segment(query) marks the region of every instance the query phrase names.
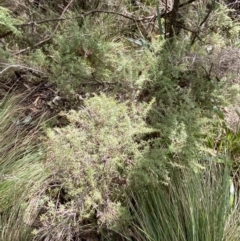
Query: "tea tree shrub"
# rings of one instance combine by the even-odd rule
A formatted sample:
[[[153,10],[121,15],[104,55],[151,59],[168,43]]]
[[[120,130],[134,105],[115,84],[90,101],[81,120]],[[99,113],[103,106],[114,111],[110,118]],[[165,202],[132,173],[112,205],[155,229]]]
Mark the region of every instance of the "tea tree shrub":
[[[117,103],[113,98],[102,95],[90,98],[85,101],[85,106],[77,111],[72,110],[67,113],[61,113],[69,120],[69,125],[61,128],[55,128],[47,130],[47,141],[48,151],[46,163],[53,177],[49,184],[41,195],[39,203],[39,208],[45,210],[39,218],[41,226],[36,232],[36,238],[46,234],[53,240],[59,240],[61,234],[61,239],[70,239],[84,232],[83,237],[92,231],[96,234],[108,230],[113,230],[117,231],[125,226],[128,215],[128,210],[124,207],[123,202],[125,199],[125,191],[129,184],[129,177],[131,169],[142,155],[138,142],[135,141],[137,135],[151,131],[146,126],[144,120],[146,112],[151,106],[143,105],[136,105],[129,103]]]
[[[35,61],[42,70],[47,70],[48,76],[50,82],[56,84],[58,88],[64,96],[71,97],[79,94],[83,94],[95,92],[111,92],[123,99],[129,98],[134,100],[145,82],[149,81],[148,73],[145,69],[148,65],[149,58],[145,57],[143,52],[137,52],[131,47],[127,41],[120,41],[111,37],[109,32],[105,32],[106,30],[104,26],[96,24],[91,18],[86,18],[80,28],[77,20],[66,21],[62,23],[63,29],[53,37],[52,44],[45,48],[44,52],[40,50],[33,51],[30,56],[31,61]],[[110,17],[110,24],[113,21]]]
[[[20,22],[15,17],[14,19],[11,15],[11,11],[8,10],[8,9],[1,6],[0,7],[0,28],[1,26],[0,34],[3,35],[10,31],[11,32],[13,32],[15,34],[20,34],[20,32],[14,25]]]

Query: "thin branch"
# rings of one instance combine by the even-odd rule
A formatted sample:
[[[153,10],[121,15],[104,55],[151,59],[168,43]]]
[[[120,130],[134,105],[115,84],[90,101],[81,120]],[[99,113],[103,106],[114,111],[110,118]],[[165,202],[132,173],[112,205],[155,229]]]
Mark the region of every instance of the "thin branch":
[[[112,11],[102,10],[95,9],[95,10],[90,11],[82,14],[85,16],[87,16],[93,13],[106,13],[111,14],[118,15],[131,20],[134,21],[136,21],[136,19],[135,19],[130,16],[117,12]]]
[[[45,39],[37,43],[31,47],[28,47],[19,51],[14,54],[17,55],[18,55],[31,49],[31,48],[35,48],[45,43],[51,39],[53,37],[51,36],[53,35],[49,36]]]
[[[12,65],[4,63],[0,63],[1,68],[2,66],[6,66],[1,72],[0,70],[0,75],[11,69],[23,69],[30,70],[34,72],[42,73],[43,75],[43,72],[36,69],[31,68],[26,66],[20,65]]]
[[[208,19],[210,15],[213,10],[214,4],[215,4],[215,0],[213,0],[212,4],[210,6],[209,10],[204,18],[201,22],[198,27],[200,28]],[[191,43],[192,46],[195,42],[195,40],[197,36],[195,35],[192,40]]]
[[[22,27],[34,25],[41,24],[49,22],[58,22],[62,21],[75,19],[82,18],[82,17],[90,15],[94,13],[101,13],[114,14],[126,18],[135,22],[139,22],[147,20],[150,20],[157,17],[154,15],[138,19],[136,19],[128,15],[117,12],[104,10],[97,10],[99,9],[92,10],[88,12],[84,12],[80,15],[76,16],[72,18],[64,18],[62,17],[67,10],[70,6],[72,4],[73,0],[71,0],[68,4],[64,9],[61,15],[62,16],[58,18],[48,19],[37,21],[31,21],[26,23],[14,25],[16,27]],[[188,2],[180,4],[178,7],[179,8],[187,5],[197,0],[189,0]],[[166,15],[171,13],[173,11],[167,12],[166,8],[165,11],[162,15],[161,13],[161,17],[165,17]],[[5,35],[0,37],[1,38],[5,37],[5,36],[10,34],[13,32],[9,32]],[[57,29],[60,23],[59,22],[55,28]]]
[[[71,0],[63,10],[60,17],[61,19],[65,13],[73,2],[75,0]],[[54,29],[53,33],[55,33],[60,25],[60,21],[58,21],[57,24]]]
[[[206,22],[209,17],[211,12],[213,11],[213,6],[214,8],[215,1],[213,1],[213,2],[210,6],[209,10],[207,14],[200,24],[199,27],[200,27]]]
[[[64,20],[73,19],[71,18],[56,18],[52,19],[48,19],[39,21],[31,21],[26,23],[15,25],[13,26],[18,27],[22,27],[34,25],[41,24],[49,22],[63,21]]]
[[[69,7],[72,4],[73,0],[71,0],[67,6],[64,9],[60,17],[59,18],[49,19],[38,21],[33,21],[26,23],[18,25],[15,25],[15,27],[21,27],[28,26],[45,23],[48,22],[57,22],[57,24],[54,29],[53,33],[55,33],[57,30],[59,26],[61,21],[82,18],[83,16],[87,16],[96,13],[101,13],[114,14],[126,18],[135,22],[139,22],[147,20],[150,20],[157,17],[154,15],[146,17],[140,19],[136,19],[130,16],[120,13],[112,11],[98,10],[99,9],[92,10],[88,12],[84,12],[80,15],[76,16],[72,18],[64,18],[62,17]],[[31,47],[28,47],[19,51],[16,53],[15,54],[17,55],[27,51],[32,48],[35,48],[45,43],[51,39],[53,35],[53,34],[44,39]]]
[[[13,26],[18,27],[22,27],[34,25],[41,24],[49,22],[52,22],[70,20],[81,18],[85,16],[87,16],[94,13],[102,13],[113,14],[118,15],[133,21],[135,22],[139,22],[147,20],[150,20],[156,17],[156,15],[153,15],[138,19],[134,19],[133,17],[120,13],[111,11],[99,10],[94,10],[87,12],[83,13],[80,15],[73,17],[69,18],[69,17],[64,18],[62,17],[50,19],[48,19],[37,21],[31,21],[26,23],[15,25]]]

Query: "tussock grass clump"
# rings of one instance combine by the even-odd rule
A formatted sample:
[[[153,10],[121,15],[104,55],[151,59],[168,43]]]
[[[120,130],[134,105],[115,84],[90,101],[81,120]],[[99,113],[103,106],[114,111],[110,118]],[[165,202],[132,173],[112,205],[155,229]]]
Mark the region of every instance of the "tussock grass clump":
[[[183,241],[204,240],[209,241],[216,240],[239,240],[240,234],[237,230],[237,223],[236,212],[238,205],[232,207],[230,191],[230,171],[228,166],[220,165],[213,162],[206,165],[206,169],[196,173],[191,170],[184,169],[180,170],[171,171],[171,181],[167,187],[156,182],[146,186],[145,189],[137,190],[133,189],[131,203],[134,216],[134,223],[132,228],[137,240],[149,240],[154,241],[160,240],[165,241],[174,240]],[[234,213],[231,214],[231,209],[236,209]],[[232,230],[238,232],[233,234]]]
[[[23,97],[19,96],[13,97],[5,97],[0,104],[0,194],[0,234],[1,240],[7,241],[14,240],[27,240],[31,227],[27,225],[29,224],[24,218],[25,212],[33,190],[38,188],[40,183],[46,178],[46,172],[41,162],[42,157],[42,153],[37,141],[39,136],[38,131],[34,131],[33,125],[31,128],[31,123],[24,123],[25,117],[22,115],[25,109],[20,103]],[[33,132],[30,134],[30,129]]]

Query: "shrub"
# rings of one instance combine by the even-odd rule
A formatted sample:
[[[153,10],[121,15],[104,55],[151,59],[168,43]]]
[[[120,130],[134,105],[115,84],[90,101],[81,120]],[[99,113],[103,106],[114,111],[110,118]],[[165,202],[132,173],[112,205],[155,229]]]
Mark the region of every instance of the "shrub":
[[[9,31],[14,33],[15,34],[20,34],[20,33],[16,27],[14,25],[18,23],[19,23],[19,21],[11,16],[10,12],[7,8],[1,7],[0,8],[0,25],[1,29],[0,34],[3,36],[9,32]]]
[[[137,95],[145,82],[149,80],[145,69],[148,65],[148,59],[143,57],[145,53],[138,53],[123,42],[118,41],[109,36],[112,31],[105,29],[107,27],[95,23],[97,21],[87,17],[79,28],[79,24],[76,20],[66,21],[63,23],[64,29],[53,37],[53,44],[46,48],[49,58],[41,58],[44,54],[38,51],[32,53],[31,58],[39,63],[43,69],[48,69],[49,77],[50,82],[55,83],[61,92],[66,96],[76,97],[76,95],[97,92],[110,92],[118,96],[123,99],[134,99]],[[114,20],[109,17],[109,25]],[[145,72],[141,75],[138,73]],[[38,61],[42,59],[45,61]]]
[[[36,238],[37,240],[44,236],[52,240],[70,240],[74,237],[80,239],[88,236],[92,234],[104,233],[108,230],[118,231],[125,226],[128,215],[128,210],[124,207],[123,203],[125,199],[125,190],[129,184],[129,179],[130,171],[137,161],[141,156],[141,150],[139,150],[139,144],[135,140],[137,135],[150,131],[145,126],[144,119],[146,112],[150,107],[145,105],[136,106],[129,103],[117,103],[113,98],[102,95],[90,98],[85,101],[85,107],[77,111],[72,110],[67,113],[61,113],[67,118],[69,123],[66,127],[50,129],[47,132],[47,141],[48,151],[46,163],[52,175],[48,185],[40,195],[39,208],[44,210],[42,214],[39,218],[41,225],[36,231]]]

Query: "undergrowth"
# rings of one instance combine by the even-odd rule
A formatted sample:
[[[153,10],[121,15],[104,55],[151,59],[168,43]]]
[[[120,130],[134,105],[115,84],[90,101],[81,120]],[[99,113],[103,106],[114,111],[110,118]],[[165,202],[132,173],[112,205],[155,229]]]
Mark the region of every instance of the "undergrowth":
[[[138,240],[180,240],[184,240],[188,241],[193,240],[207,240],[211,241],[216,240],[238,240],[240,236],[238,225],[239,219],[237,215],[239,208],[238,204],[232,206],[230,190],[230,169],[228,165],[224,164],[217,164],[213,162],[208,162],[205,169],[198,172],[194,172],[188,169],[172,170],[171,175],[171,181],[169,185],[165,186],[157,182],[147,185],[142,190],[133,189],[130,195],[133,198],[129,200],[133,214],[133,218],[132,230]]]
[[[239,175],[239,128],[231,129],[227,124],[224,109],[239,104],[239,22],[232,18],[224,1],[183,1],[179,7],[178,21],[173,25],[175,36],[169,40],[169,25],[173,1],[160,2],[158,15],[155,1],[94,1],[61,1],[57,3],[46,1],[27,1],[17,2],[14,12],[0,7],[0,37],[2,41],[0,65],[1,84],[0,135],[0,211],[1,215],[0,232],[1,240],[34,240],[38,241],[71,240],[124,240],[132,238],[138,240],[236,240],[239,236],[237,224]],[[4,97],[7,91],[22,92],[23,88],[33,95],[28,101],[33,112],[39,108],[38,102],[58,116],[40,133],[34,128],[42,124],[42,120],[32,123],[17,97]],[[234,200],[231,205],[230,184],[230,178],[235,187]]]
[[[54,178],[49,180],[50,182],[45,188],[46,191],[39,194],[39,208],[45,210],[39,218],[42,226],[36,230],[36,237],[46,236],[54,240],[69,240],[80,237],[88,237],[92,235],[96,236],[100,233],[107,236],[109,231],[119,232],[125,228],[129,214],[123,203],[125,199],[125,190],[129,185],[129,179],[130,171],[142,154],[139,149],[139,145],[135,140],[138,135],[152,131],[145,126],[144,119],[147,110],[152,106],[141,105],[137,106],[129,103],[118,103],[112,98],[103,95],[93,97],[87,100],[84,107],[78,111],[72,111],[62,114],[68,119],[69,123],[66,127],[50,129],[47,132],[48,139],[46,144],[49,148],[46,163],[47,166]]]
[[[0,124],[0,186],[1,193],[0,202],[0,238],[5,241],[9,240],[26,240],[25,238],[31,236],[31,228],[24,219],[24,213],[29,202],[32,197],[31,194],[33,190],[38,189],[40,184],[46,177],[46,171],[41,162],[43,152],[37,142],[39,134],[33,127],[31,128],[31,123],[26,123],[22,113],[25,109],[19,103],[24,96],[6,96],[0,103],[0,115],[1,119]],[[32,129],[32,133],[29,132]]]

